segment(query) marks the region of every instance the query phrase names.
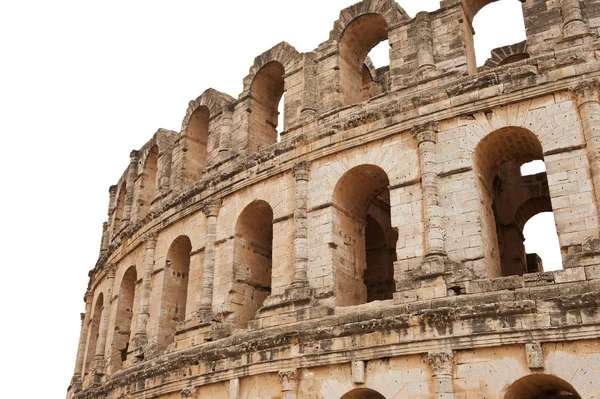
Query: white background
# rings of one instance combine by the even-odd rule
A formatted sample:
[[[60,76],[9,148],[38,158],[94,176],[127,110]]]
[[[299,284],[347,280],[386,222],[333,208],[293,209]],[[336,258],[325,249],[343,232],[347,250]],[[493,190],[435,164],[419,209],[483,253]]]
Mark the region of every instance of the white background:
[[[189,101],[210,87],[236,96],[242,91],[242,80],[256,56],[283,40],[301,52],[310,51],[326,39],[340,11],[355,1],[326,0],[139,1],[4,0],[0,2],[0,149],[2,222],[0,291],[1,397],[63,398],[72,375],[80,329],[79,313],[84,311],[83,297],[88,279],[87,274],[97,261],[102,223],[106,218],[109,185],[115,184],[128,164],[130,151],[141,147],[159,127],[179,131]],[[519,1],[503,0],[487,7],[475,18],[476,40],[480,65],[488,56],[492,48],[525,40]],[[420,10],[436,10],[440,3],[435,0],[398,1],[412,17]]]

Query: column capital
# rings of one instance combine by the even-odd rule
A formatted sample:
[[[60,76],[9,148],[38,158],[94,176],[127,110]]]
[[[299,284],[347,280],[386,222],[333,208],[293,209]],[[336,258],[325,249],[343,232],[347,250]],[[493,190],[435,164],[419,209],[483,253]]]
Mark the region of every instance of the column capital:
[[[213,199],[205,200],[201,205],[201,210],[205,215],[207,217],[217,217],[220,209],[222,206],[222,200],[217,198],[218,199]]]
[[[279,376],[281,380],[283,391],[294,391],[298,389],[298,385],[300,377],[300,373],[298,369],[288,369],[279,371]]]
[[[308,174],[310,170],[311,163],[308,161],[302,161],[295,164],[292,169],[293,174],[295,178],[295,180],[308,180]]]
[[[434,351],[428,353],[428,360],[431,367],[434,375],[445,374],[452,374],[452,364],[454,353],[452,350],[442,350],[440,351]]]
[[[579,105],[592,101],[598,102],[598,90],[600,87],[600,82],[594,79],[581,82],[571,88],[571,92],[575,94],[577,101]]]
[[[155,232],[150,232],[152,233],[148,233],[143,236],[142,241],[146,243],[146,249],[154,249],[156,246],[158,234]]]
[[[436,139],[435,135],[438,127],[438,123],[434,121],[431,121],[420,124],[415,124],[412,129],[413,135],[418,142],[418,144],[425,142],[429,142],[436,143]]]

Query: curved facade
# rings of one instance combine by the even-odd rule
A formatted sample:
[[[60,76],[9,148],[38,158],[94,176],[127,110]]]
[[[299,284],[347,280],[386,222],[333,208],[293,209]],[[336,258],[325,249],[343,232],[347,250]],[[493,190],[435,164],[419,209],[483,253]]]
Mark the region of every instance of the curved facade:
[[[523,399],[600,397],[600,236],[599,205],[600,201],[599,0],[521,0],[527,35],[525,42],[496,49],[482,68],[476,68],[471,23],[478,11],[494,0],[442,0],[439,10],[411,18],[392,0],[365,0],[342,11],[327,40],[310,53],[300,53],[284,41],[255,58],[238,99],[209,88],[189,105],[180,132],[159,129],[141,149],[132,152],[130,164],[110,191],[108,221],[104,224],[99,260],[90,273],[75,370],[67,398],[224,398],[344,399],[453,398]],[[524,223],[540,212],[554,213],[562,256],[563,270],[544,272],[540,258],[523,250]],[[389,40],[390,67],[375,69],[366,55],[378,42]],[[531,161],[544,161],[546,172],[522,176],[520,166]],[[284,100],[284,119],[277,111]]]

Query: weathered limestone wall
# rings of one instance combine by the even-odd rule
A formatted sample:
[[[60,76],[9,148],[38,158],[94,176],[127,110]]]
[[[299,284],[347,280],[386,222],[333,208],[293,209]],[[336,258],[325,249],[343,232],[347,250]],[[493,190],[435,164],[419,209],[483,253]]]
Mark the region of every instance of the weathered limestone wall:
[[[237,98],[209,89],[189,104],[180,132],[159,129],[141,149],[132,151],[127,169],[109,192],[108,220],[104,225],[99,259],[90,276],[74,374],[67,398],[280,398],[284,399],[431,398],[531,399],[560,393],[565,397],[595,398],[600,394],[598,382],[600,277],[600,152],[599,41],[600,2],[595,0],[523,0],[527,41],[497,49],[482,68],[475,67],[472,21],[489,0],[442,1],[439,10],[410,18],[393,0],[364,0],[342,11],[327,39],[312,52],[301,54],[284,41],[256,58]],[[535,213],[553,211],[562,254],[563,270],[528,273],[522,241],[522,227]],[[390,66],[375,70],[366,54],[375,44],[386,39],[390,42]],[[546,173],[520,177],[519,166],[534,160],[544,161]],[[278,102],[284,101],[284,131],[277,110]]]

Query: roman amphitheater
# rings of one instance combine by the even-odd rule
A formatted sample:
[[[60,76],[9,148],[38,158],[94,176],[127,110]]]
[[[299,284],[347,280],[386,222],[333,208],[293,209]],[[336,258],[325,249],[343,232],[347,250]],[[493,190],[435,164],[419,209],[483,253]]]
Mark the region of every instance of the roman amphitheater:
[[[342,10],[327,39],[311,52],[301,53],[284,41],[255,58],[237,99],[210,88],[190,103],[179,132],[159,129],[142,148],[131,152],[129,165],[109,192],[108,222],[104,223],[99,259],[90,273],[74,374],[67,392],[68,399],[178,399],[182,398],[265,399],[317,399],[482,398],[491,399],[600,398],[600,68],[600,0],[521,0],[527,40],[496,49],[481,68],[475,63],[473,17],[493,0],[442,0],[439,10],[410,17],[392,0],[366,0]],[[523,238],[524,223],[543,211],[554,213],[563,269],[544,272],[539,256],[525,253]],[[390,66],[375,69],[367,54],[376,44],[388,39]],[[546,171],[527,175],[519,167],[532,161],[544,161]],[[278,126],[280,100],[284,107],[284,126]]]

